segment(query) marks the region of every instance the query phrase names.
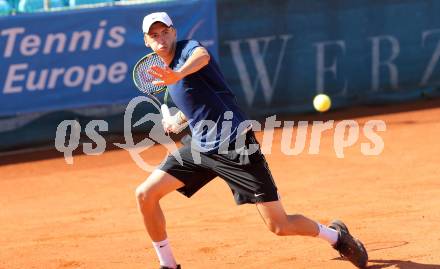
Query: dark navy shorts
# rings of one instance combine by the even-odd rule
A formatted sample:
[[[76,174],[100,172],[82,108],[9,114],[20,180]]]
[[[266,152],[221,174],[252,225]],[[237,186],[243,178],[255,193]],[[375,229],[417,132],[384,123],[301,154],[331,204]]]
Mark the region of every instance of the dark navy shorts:
[[[235,143],[231,143],[228,148],[224,153],[207,153],[195,152],[200,158],[198,162],[195,162],[191,150],[191,144],[184,144],[178,151],[184,164],[180,164],[173,155],[169,155],[160,166],[159,169],[168,173],[184,183],[184,187],[177,190],[189,198],[209,182],[217,176],[223,179],[229,186],[233,194],[235,201],[238,205],[248,203],[255,203],[275,201],[279,200],[277,189],[265,158],[260,149],[260,146],[254,135],[253,131],[249,131],[245,134],[245,146],[239,149],[235,149]],[[250,143],[258,146],[258,150],[251,154],[247,154]]]

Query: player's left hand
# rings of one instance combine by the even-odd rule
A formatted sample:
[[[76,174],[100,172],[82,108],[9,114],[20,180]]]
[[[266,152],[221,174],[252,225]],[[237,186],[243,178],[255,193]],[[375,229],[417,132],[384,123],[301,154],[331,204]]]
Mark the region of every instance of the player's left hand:
[[[166,66],[166,67],[162,68],[158,66],[152,66],[147,72],[151,75],[159,80],[151,82],[155,85],[158,86],[164,86],[174,84],[178,81],[182,79],[181,75],[180,73],[173,70]]]

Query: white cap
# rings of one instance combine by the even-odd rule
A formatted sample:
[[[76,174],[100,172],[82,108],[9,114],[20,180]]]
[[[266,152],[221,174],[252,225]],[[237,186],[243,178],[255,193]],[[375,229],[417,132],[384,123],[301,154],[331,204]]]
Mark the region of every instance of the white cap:
[[[148,33],[151,26],[153,24],[156,22],[161,22],[168,26],[169,27],[173,25],[171,18],[170,18],[166,12],[157,12],[149,14],[148,15],[144,17],[143,22],[142,29],[144,33]]]

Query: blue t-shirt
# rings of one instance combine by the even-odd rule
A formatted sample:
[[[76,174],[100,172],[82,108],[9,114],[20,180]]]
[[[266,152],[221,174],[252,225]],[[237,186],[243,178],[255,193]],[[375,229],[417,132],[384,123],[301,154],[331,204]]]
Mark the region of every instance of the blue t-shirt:
[[[219,148],[224,150],[224,145],[229,144],[235,141],[237,135],[246,130],[250,125],[248,119],[238,106],[235,95],[232,92],[212,55],[209,63],[198,71],[185,77],[175,84],[168,86],[170,96],[180,111],[181,110],[189,121],[189,125],[192,133],[192,145],[198,146],[199,151],[211,153],[216,152]],[[177,42],[175,56],[169,67],[174,70],[179,70],[197,47],[202,47],[199,42],[192,40],[183,40]]]

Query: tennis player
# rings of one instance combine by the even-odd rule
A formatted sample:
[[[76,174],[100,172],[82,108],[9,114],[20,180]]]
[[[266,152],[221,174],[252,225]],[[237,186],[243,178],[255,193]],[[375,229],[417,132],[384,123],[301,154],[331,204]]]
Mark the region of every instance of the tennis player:
[[[169,93],[180,112],[163,121],[165,131],[174,132],[180,129],[180,125],[188,121],[192,135],[191,143],[184,144],[178,151],[183,161],[181,164],[170,154],[154,172],[136,190],[138,205],[143,217],[144,223],[160,261],[160,269],[181,268],[177,263],[167,237],[165,217],[159,204],[160,199],[169,193],[176,190],[186,196],[190,197],[217,176],[223,179],[229,186],[238,205],[247,203],[255,204],[258,211],[270,231],[280,236],[296,235],[318,237],[328,242],[344,257],[360,268],[365,267],[369,258],[362,243],[351,235],[342,221],[333,221],[328,227],[299,214],[287,215],[279,198],[276,185],[246,116],[239,107],[234,96],[217,64],[210,54],[199,42],[192,40],[177,41],[177,35],[171,19],[165,12],[156,12],[144,17],[142,28],[144,33],[145,44],[158,54],[168,67],[154,67],[148,72],[158,79],[154,83],[158,85],[167,85]]]

